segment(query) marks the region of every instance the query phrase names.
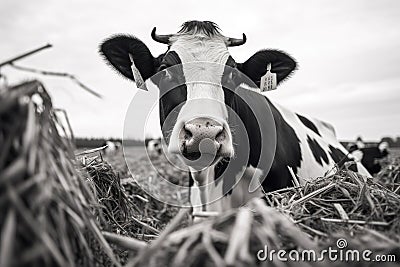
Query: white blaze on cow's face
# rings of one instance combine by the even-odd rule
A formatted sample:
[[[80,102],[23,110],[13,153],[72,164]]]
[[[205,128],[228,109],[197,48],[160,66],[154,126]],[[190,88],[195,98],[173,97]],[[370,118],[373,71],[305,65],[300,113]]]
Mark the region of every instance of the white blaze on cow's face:
[[[171,44],[170,51],[174,51],[179,57],[182,63],[182,68],[187,90],[187,94],[186,101],[181,108],[171,134],[168,148],[171,153],[182,154],[186,163],[190,166],[194,167],[203,168],[215,163],[220,158],[233,156],[233,151],[232,138],[228,122],[228,112],[225,103],[224,91],[221,84],[222,77],[226,62],[230,56],[223,36],[215,36],[211,37],[204,35],[178,35],[171,38]]]

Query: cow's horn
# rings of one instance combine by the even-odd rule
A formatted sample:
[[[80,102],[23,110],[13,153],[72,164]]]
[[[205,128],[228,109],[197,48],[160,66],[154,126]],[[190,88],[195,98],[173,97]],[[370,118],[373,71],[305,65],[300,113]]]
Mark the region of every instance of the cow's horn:
[[[165,44],[169,44],[169,40],[172,35],[171,34],[169,35],[160,35],[156,34],[156,27],[154,27],[151,33],[152,39],[156,41],[157,42]]]
[[[247,39],[245,34],[243,32],[243,38],[241,39],[232,38],[228,38],[227,45],[229,47],[238,46],[243,45],[246,41]]]

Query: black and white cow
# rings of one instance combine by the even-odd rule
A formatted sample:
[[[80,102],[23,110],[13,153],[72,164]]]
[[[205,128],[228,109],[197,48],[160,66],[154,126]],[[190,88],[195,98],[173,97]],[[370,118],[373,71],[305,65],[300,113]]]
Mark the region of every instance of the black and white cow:
[[[130,80],[134,80],[134,73],[131,69],[132,61],[144,80],[151,79],[160,89],[159,109],[160,113],[160,122],[165,140],[168,146],[168,151],[179,155],[189,168],[191,180],[191,203],[195,208],[210,211],[221,211],[242,205],[250,199],[261,195],[261,190],[270,191],[293,185],[289,166],[302,181],[322,176],[336,165],[349,160],[346,149],[337,141],[333,127],[327,123],[295,113],[271,101],[266,97],[252,89],[251,85],[242,83],[244,75],[259,87],[261,78],[271,65],[271,72],[276,74],[278,85],[290,75],[296,68],[295,60],[283,52],[276,50],[260,50],[243,63],[237,63],[230,55],[228,48],[244,44],[246,40],[244,33],[242,39],[228,38],[222,35],[217,25],[207,21],[190,21],[183,24],[178,33],[169,35],[157,35],[155,27],[152,32],[152,36],[155,41],[168,45],[167,51],[157,57],[153,56],[145,44],[135,37],[124,35],[113,36],[101,44],[100,52],[115,69]],[[255,190],[249,190],[251,181],[256,176],[263,184]],[[204,156],[212,155],[205,167],[196,161]],[[359,163],[358,171],[368,176],[369,174]],[[263,164],[263,155],[271,159],[271,164]],[[162,88],[169,87],[175,83],[174,89],[167,92]],[[237,130],[238,120],[242,123],[242,130]],[[243,162],[242,151],[249,153]]]
[[[103,152],[107,155],[111,155],[116,153],[120,150],[122,146],[121,142],[117,141],[114,141],[108,140],[104,142],[102,146],[104,146]]]
[[[363,140],[359,140],[355,143],[349,145],[348,150],[357,161],[361,162],[362,165],[367,169],[369,173],[373,175],[378,173],[382,168],[381,163],[378,161],[385,158],[389,155],[388,148],[389,146],[387,142],[383,142],[377,145],[370,145],[366,146],[362,141]]]
[[[146,138],[145,140],[145,144],[147,152],[151,157],[156,157],[162,155],[162,147],[161,138]]]

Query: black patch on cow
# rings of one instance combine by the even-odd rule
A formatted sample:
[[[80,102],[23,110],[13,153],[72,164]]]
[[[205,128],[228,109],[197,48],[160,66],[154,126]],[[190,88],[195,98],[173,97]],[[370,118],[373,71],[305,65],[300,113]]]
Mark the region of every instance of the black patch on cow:
[[[321,136],[317,128],[314,123],[309,120],[305,117],[298,114],[296,114],[302,123],[308,128],[314,132],[318,135]]]
[[[132,63],[129,57],[129,53],[131,55],[135,64],[143,78],[145,80],[155,74],[158,67],[158,60],[154,58],[146,45],[140,40],[135,37],[127,35],[115,35],[112,36],[101,44],[99,50],[100,54],[104,56],[108,63],[117,70],[120,74],[129,79],[134,81],[134,79],[131,68]]]
[[[222,159],[215,165],[214,170],[214,181],[216,181],[216,184],[217,186],[220,181],[221,180],[217,180],[223,173],[228,165],[230,161],[230,158],[227,157]]]
[[[328,155],[326,153],[318,143],[316,140],[307,135],[307,142],[314,157],[317,162],[322,166],[323,166],[322,160],[323,161],[327,164],[329,163]]]
[[[292,177],[287,167],[291,167],[296,174],[301,164],[302,156],[301,152],[300,141],[294,130],[285,120],[273,104],[268,100],[275,122],[277,138],[277,145],[274,160],[271,168],[266,178],[262,183],[263,189],[267,192],[287,187],[292,186]]]
[[[292,186],[292,177],[288,169],[288,165],[296,172],[300,166],[302,158],[301,152],[300,141],[294,130],[284,119],[280,113],[265,96],[258,96],[252,99],[257,103],[249,103],[265,106],[270,105],[271,110],[274,120],[275,125],[270,125],[276,128],[276,137],[277,145],[273,162],[269,172],[263,182],[262,185],[265,191],[272,191],[286,187]],[[247,166],[235,166],[235,158],[218,163],[215,168],[215,178],[217,179],[224,173],[224,178],[216,181],[216,184],[223,180],[223,194],[230,194],[235,181],[234,177],[238,173],[245,167],[254,166],[258,166],[258,162],[260,158],[261,150],[261,135],[259,122],[245,101],[235,95],[233,103],[229,103],[233,111],[237,113],[244,124],[248,135],[248,139],[250,143],[250,153]],[[241,133],[234,131],[233,136],[234,143],[240,144],[240,138]],[[225,170],[232,172],[230,173],[225,173]],[[249,92],[249,94],[257,94],[255,93]],[[227,169],[229,161],[231,163]]]
[[[178,33],[182,33],[195,34],[201,33],[205,34],[209,36],[221,35],[219,26],[215,23],[210,21],[198,21],[194,20],[192,21],[188,21],[182,24],[182,26]]]
[[[271,64],[271,72],[277,74],[277,83],[279,84],[290,76],[296,68],[297,64],[295,60],[284,52],[276,50],[261,50],[256,53],[252,56],[245,62],[241,64],[238,64],[238,69],[248,76],[257,86],[260,86],[260,82],[261,78],[267,71],[267,67],[270,62]]]
[[[329,149],[330,151],[329,153],[331,157],[338,166],[340,168],[342,168],[343,167],[345,162],[354,161],[351,159],[339,149],[334,147],[331,145],[329,145]],[[357,172],[358,171],[357,164],[353,164],[348,168],[351,170],[355,172]]]
[[[177,53],[173,51],[168,51],[160,62],[160,69],[158,74],[152,80],[158,87],[160,91],[159,109],[160,123],[165,141],[169,145],[169,136],[172,131],[181,107],[187,98],[187,89],[180,58]],[[167,124],[166,122],[167,116],[171,116]],[[167,67],[169,74],[165,73]]]

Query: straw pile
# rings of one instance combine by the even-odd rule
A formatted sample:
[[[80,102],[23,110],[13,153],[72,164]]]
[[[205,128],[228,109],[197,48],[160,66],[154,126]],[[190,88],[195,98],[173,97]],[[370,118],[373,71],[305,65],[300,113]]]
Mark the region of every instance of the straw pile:
[[[84,266],[103,265],[109,263],[119,264],[115,258],[110,247],[101,234],[97,223],[92,213],[95,199],[85,180],[81,178],[75,169],[73,161],[73,147],[67,137],[67,133],[54,111],[50,97],[41,83],[37,81],[31,81],[0,91],[0,215],[1,242],[0,247],[0,266]]]
[[[266,194],[266,199],[270,206],[274,206],[280,211],[291,216],[300,227],[312,237],[328,237],[330,233],[339,232],[345,232],[348,234],[353,235],[365,229],[372,229],[387,233],[391,237],[396,238],[396,242],[400,241],[400,197],[392,191],[371,178],[367,178],[348,170],[344,169],[328,177],[322,177],[307,183],[304,186],[280,190]]]
[[[368,179],[348,170],[340,170],[336,174],[309,182],[302,186],[282,190],[266,194],[265,201],[258,199],[251,201],[246,207],[229,211],[190,227],[172,232],[177,228],[176,219],[161,233],[160,237],[141,250],[138,256],[132,259],[127,266],[283,266],[275,256],[274,261],[259,261],[256,253],[267,245],[269,250],[280,249],[287,251],[295,250],[299,252],[311,249],[319,255],[323,249],[338,249],[338,238],[345,238],[347,243],[342,253],[355,249],[359,251],[371,250],[370,259],[377,255],[395,255],[398,261],[400,257],[400,197],[372,179]],[[344,261],[333,262],[326,258],[324,262],[310,261],[304,262],[292,261],[284,262],[284,266],[291,265],[312,266],[343,265]],[[374,262],[359,262],[350,260],[344,263],[349,265],[373,266]],[[385,262],[383,266],[395,266],[394,262]]]
[[[158,237],[160,232],[172,218],[176,215],[178,208],[174,208],[153,198],[145,192],[136,180],[130,177],[121,178],[121,173],[117,171],[105,160],[101,154],[95,156],[92,154],[82,157],[78,157],[80,164],[79,168],[91,183],[94,194],[99,206],[97,216],[104,230],[114,233],[136,238],[143,241],[148,241]]]
[[[382,169],[376,176],[376,180],[380,183],[386,187],[391,191],[400,195],[400,157],[396,157],[398,158],[392,158],[385,160],[387,162],[383,162],[384,167]]]
[[[323,242],[317,239],[312,239],[297,226],[292,220],[275,209],[267,206],[259,199],[254,199],[245,207],[227,212],[214,218],[174,232],[174,220],[161,235],[159,239],[155,240],[147,247],[141,250],[138,256],[132,259],[126,266],[333,266],[340,266],[344,264],[354,266],[373,266],[373,262],[369,263],[364,261],[358,262],[351,259],[335,262],[326,256],[322,260],[318,260],[323,251],[330,248],[343,251],[343,255],[348,251],[356,249],[362,253],[365,249],[372,250],[369,256],[372,260],[376,255],[394,255],[398,258],[400,254],[399,244],[390,240],[378,233],[370,232],[362,236],[353,237],[337,234],[332,235],[332,238]],[[305,251],[313,251],[315,256],[311,256],[306,252],[305,260],[295,260],[289,257],[289,252],[295,259]],[[276,253],[279,249],[286,252],[285,256],[288,261],[281,261]],[[346,247],[339,247],[338,243],[340,239],[345,237]],[[385,262],[382,266],[395,266],[394,262]],[[293,251],[299,252],[293,255]],[[275,253],[270,254],[273,249]]]
[[[120,178],[127,175],[126,168],[121,168],[122,171],[116,171],[103,157],[100,150],[82,151],[83,156],[78,156],[80,164],[77,167],[80,171],[88,180],[98,204],[98,209],[96,209],[96,216],[102,227],[102,233],[106,240],[113,244],[113,251],[117,256],[121,264],[125,264],[129,258],[129,254],[135,256],[139,251],[147,246],[149,242],[159,237],[161,232],[167,224],[178,212],[178,208],[169,206],[153,198],[145,192],[135,179],[131,177]],[[181,228],[187,225],[187,218],[180,221]],[[121,166],[121,160],[117,163]],[[118,157],[122,159],[122,154]]]

